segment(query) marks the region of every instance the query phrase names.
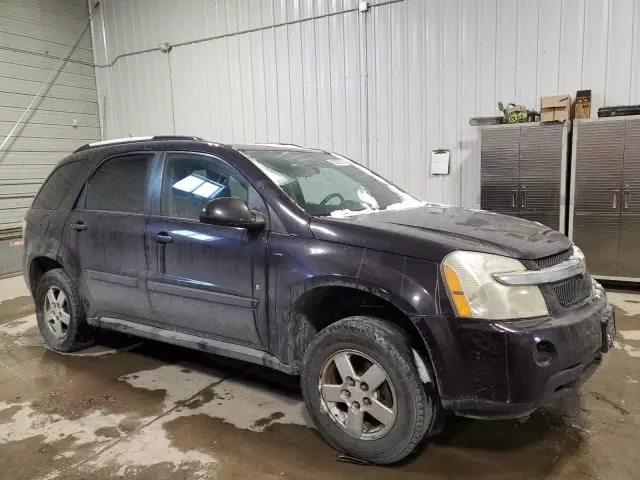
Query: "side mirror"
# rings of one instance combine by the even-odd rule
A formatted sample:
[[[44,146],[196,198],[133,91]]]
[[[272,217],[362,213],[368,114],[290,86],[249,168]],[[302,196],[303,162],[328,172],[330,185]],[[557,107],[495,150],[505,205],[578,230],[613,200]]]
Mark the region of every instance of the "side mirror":
[[[208,202],[202,210],[200,216],[200,222],[207,224],[244,228],[250,230],[254,230],[263,229],[266,225],[266,218],[262,213],[250,209],[246,201],[240,198],[234,197],[224,197],[215,199]]]

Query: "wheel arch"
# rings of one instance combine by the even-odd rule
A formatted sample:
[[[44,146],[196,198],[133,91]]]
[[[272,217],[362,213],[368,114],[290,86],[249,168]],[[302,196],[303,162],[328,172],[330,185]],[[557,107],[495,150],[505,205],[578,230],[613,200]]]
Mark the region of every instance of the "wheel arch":
[[[435,387],[435,372],[427,343],[416,324],[417,312],[410,303],[398,295],[361,280],[342,276],[338,277],[330,277],[316,278],[306,283],[304,291],[298,295],[292,305],[289,315],[287,338],[287,358],[294,372],[299,372],[306,349],[309,343],[321,330],[343,318],[356,315],[367,315],[380,318],[393,324],[407,333],[407,340],[426,365]]]
[[[40,279],[47,271],[58,268],[64,268],[62,264],[58,260],[48,256],[43,255],[34,257],[30,262],[28,269],[28,285],[32,294],[35,295],[36,288]]]

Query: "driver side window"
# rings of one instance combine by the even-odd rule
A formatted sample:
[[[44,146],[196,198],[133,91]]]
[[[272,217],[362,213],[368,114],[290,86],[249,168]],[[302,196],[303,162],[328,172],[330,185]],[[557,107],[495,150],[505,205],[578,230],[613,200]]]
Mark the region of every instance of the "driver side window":
[[[235,197],[243,199],[249,204],[250,208],[262,211],[266,210],[263,200],[257,192],[234,167],[218,158],[202,154],[183,152],[167,153],[165,161],[161,200],[161,212],[163,216],[177,218],[198,220],[202,208],[211,200],[224,197]]]

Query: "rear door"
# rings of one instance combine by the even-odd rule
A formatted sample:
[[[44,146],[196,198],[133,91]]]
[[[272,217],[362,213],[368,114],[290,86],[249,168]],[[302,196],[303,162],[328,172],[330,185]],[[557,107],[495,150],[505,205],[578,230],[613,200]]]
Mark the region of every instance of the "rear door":
[[[67,222],[71,266],[83,297],[90,301],[85,306],[88,316],[100,316],[144,321],[152,316],[146,286],[147,267],[144,240],[144,234],[150,203],[147,186],[154,153],[131,153],[110,158],[101,164],[90,178]]]
[[[266,249],[268,230],[251,231],[241,228],[203,224],[199,222],[200,211],[209,200],[222,197],[239,197],[248,202],[250,208],[266,212],[265,204],[260,196],[239,171],[222,159],[210,155],[186,152],[167,152],[161,182],[153,190],[161,190],[160,201],[154,203],[146,234],[146,241],[149,257],[148,289],[155,320],[165,328],[265,349],[268,336],[266,312]]]

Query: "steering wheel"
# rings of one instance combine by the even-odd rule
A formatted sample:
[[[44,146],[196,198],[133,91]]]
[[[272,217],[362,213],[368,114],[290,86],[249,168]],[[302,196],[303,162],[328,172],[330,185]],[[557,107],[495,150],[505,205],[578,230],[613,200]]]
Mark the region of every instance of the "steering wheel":
[[[339,198],[340,200],[340,206],[345,201],[344,197],[339,193],[331,193],[323,198],[320,203],[321,207],[327,204],[331,199],[335,198]]]

